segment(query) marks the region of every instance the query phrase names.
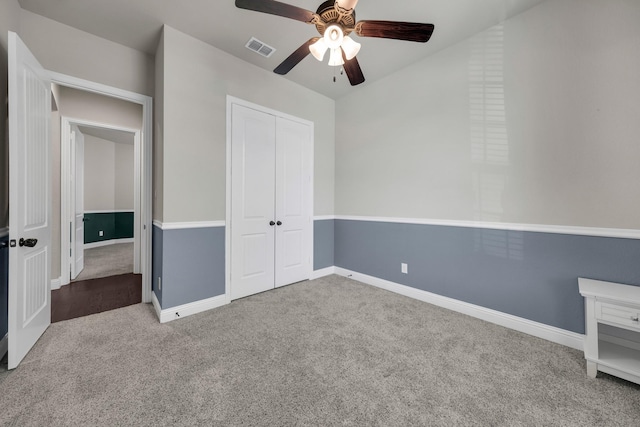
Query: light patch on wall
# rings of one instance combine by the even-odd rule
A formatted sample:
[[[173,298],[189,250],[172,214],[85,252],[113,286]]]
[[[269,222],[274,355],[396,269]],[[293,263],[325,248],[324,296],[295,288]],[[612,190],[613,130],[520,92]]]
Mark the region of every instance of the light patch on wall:
[[[509,142],[506,121],[506,113],[504,79],[504,29],[502,25],[497,25],[476,36],[470,40],[471,53],[468,67],[469,85],[471,160],[473,168],[472,179],[472,186],[475,197],[474,208],[474,220],[498,222],[503,221],[503,195],[506,189],[510,163]],[[475,250],[494,256],[522,260],[523,237],[521,232],[497,230],[477,230],[475,238]]]

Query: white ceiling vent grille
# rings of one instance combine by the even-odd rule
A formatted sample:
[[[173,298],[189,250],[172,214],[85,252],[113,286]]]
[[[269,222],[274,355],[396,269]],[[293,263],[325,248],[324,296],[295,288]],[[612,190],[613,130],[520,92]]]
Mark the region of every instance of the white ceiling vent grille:
[[[268,58],[274,53],[276,49],[272,47],[267,45],[254,37],[252,37],[245,46],[249,49],[263,56]]]

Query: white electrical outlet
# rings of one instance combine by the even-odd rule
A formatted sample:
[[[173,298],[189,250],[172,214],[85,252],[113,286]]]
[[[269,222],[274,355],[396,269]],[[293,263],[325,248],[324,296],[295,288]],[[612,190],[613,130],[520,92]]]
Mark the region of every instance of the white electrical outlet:
[[[101,237],[105,234],[104,233],[101,229],[99,232],[99,236]]]
[[[408,274],[408,264],[406,263],[401,263],[401,272],[405,274]]]

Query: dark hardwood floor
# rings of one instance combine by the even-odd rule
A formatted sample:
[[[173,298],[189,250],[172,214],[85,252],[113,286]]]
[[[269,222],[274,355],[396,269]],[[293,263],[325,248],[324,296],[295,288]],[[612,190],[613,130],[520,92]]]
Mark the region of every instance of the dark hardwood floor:
[[[61,289],[52,291],[52,322],[56,322],[75,318],[136,304],[141,302],[141,275],[131,273],[108,277],[78,281],[62,287]]]

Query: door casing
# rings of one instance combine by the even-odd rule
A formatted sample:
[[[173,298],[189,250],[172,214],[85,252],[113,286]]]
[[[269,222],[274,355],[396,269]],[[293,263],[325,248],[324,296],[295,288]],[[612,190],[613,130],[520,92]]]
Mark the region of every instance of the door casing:
[[[69,140],[71,144],[71,161],[72,179],[70,180],[71,200],[70,207],[73,213],[71,217],[71,227],[72,231],[68,234],[71,236],[71,279],[75,279],[84,268],[84,136],[75,124],[71,131]]]
[[[60,223],[61,237],[60,245],[61,263],[61,275],[60,282],[61,286],[68,285],[70,281],[70,262],[69,257],[71,246],[69,240],[63,236],[69,236],[76,226],[72,206],[72,190],[69,185],[71,178],[71,160],[70,134],[72,125],[77,125],[115,130],[134,134],[134,266],[134,273],[141,274],[142,270],[143,259],[140,255],[143,242],[141,238],[143,229],[141,215],[143,198],[140,173],[143,168],[143,150],[140,130],[63,116],[61,120],[61,177],[60,188],[61,208]],[[143,274],[143,289],[145,285],[145,278]]]

